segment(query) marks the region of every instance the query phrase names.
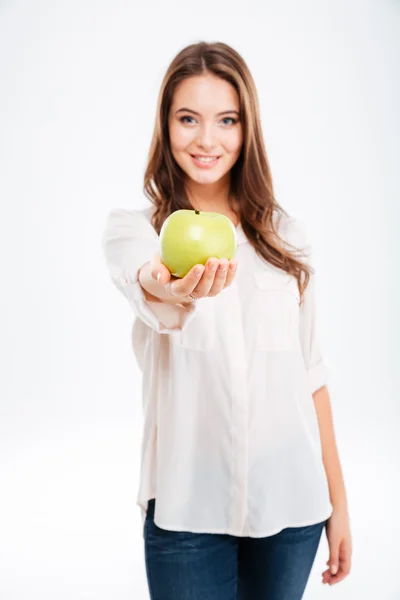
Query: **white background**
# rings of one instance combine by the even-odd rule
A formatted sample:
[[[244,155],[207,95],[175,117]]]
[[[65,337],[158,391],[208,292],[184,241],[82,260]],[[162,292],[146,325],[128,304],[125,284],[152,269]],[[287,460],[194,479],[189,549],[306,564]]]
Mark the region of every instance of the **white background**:
[[[0,132],[1,261],[0,568],[0,600],[123,600],[148,598],[139,507],[135,505],[139,476],[142,423],[141,378],[129,343],[133,315],[128,303],[109,280],[100,244],[106,214],[113,207],[141,208],[148,204],[142,192],[144,170],[155,118],[156,100],[162,76],[178,50],[198,40],[227,42],[243,55],[255,79],[259,95],[263,131],[278,201],[288,212],[306,222],[313,237],[319,274],[320,327],[326,353],[334,367],[330,388],[336,435],[346,483],[353,538],[353,572],[340,584],[330,587],[320,583],[330,554],[324,533],[305,594],[306,600],[399,599],[399,439],[399,313],[399,243],[396,238],[399,210],[400,2],[395,0],[211,1],[130,2],[121,0],[0,1]]]

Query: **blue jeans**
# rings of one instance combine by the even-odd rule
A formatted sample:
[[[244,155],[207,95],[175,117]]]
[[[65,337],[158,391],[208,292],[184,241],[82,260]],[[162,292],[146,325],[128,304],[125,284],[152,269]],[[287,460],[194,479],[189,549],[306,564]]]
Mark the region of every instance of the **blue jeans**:
[[[161,529],[154,522],[155,499],[151,499],[149,503],[144,529],[145,558],[147,578],[151,600],[301,600],[308,580],[326,521],[308,526],[286,528],[274,535],[262,538],[238,537],[226,534],[179,532]]]

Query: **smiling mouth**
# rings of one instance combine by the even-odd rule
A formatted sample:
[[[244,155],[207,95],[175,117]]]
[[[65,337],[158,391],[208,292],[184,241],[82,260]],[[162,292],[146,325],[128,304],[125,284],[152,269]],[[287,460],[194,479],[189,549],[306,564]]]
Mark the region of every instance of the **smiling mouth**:
[[[190,155],[192,158],[194,164],[197,168],[202,169],[212,168],[212,167],[216,166],[219,161],[220,157],[221,156],[209,157],[200,157],[197,155]]]
[[[208,155],[203,156],[199,155],[191,155],[193,154],[189,155],[196,161],[202,162],[202,163],[206,164],[208,163],[217,161],[221,156],[222,155],[206,156]]]

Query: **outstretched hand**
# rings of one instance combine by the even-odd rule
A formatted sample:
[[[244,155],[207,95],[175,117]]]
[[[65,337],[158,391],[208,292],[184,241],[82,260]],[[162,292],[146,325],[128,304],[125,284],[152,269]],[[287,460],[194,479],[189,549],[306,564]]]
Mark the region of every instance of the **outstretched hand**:
[[[228,260],[224,258],[220,259],[211,256],[207,261],[206,265],[198,264],[193,267],[183,278],[175,278],[168,269],[161,261],[158,251],[152,257],[150,261],[151,273],[154,280],[164,287],[168,284],[168,290],[172,296],[186,297],[190,294],[198,298],[209,296],[215,296],[232,283],[236,273],[237,263],[236,259]]]

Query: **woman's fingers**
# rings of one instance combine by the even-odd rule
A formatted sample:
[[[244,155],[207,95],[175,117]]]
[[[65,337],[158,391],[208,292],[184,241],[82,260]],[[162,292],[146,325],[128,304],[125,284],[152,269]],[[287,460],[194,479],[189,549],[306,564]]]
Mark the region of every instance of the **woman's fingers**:
[[[215,296],[231,284],[235,275],[237,262],[235,259],[228,260],[224,258],[220,259],[210,258],[206,264],[206,269],[201,280],[195,290],[195,295],[199,297],[211,296]],[[216,266],[216,270],[212,270],[211,265]],[[232,266],[236,267],[232,271]]]
[[[228,287],[231,284],[235,277],[237,268],[237,262],[235,259],[231,259],[228,263],[228,266],[224,288]]]
[[[214,280],[216,276],[219,265],[219,261],[216,257],[212,257],[207,260],[204,272],[201,279],[196,287],[195,292],[196,297],[206,297],[214,283]]]
[[[234,278],[236,273],[237,262],[234,258],[229,261],[225,259],[221,259],[220,261],[219,267],[215,275],[214,281],[208,293],[209,296],[215,296],[231,284]]]
[[[233,258],[230,262],[226,258],[219,259],[212,257],[208,259],[205,265],[199,264],[195,265],[184,278],[175,278],[161,261],[160,255],[157,251],[151,258],[150,262],[151,268],[151,272],[153,279],[157,281],[157,274],[160,273],[161,275],[158,281],[162,286],[170,282],[169,292],[173,295],[185,297],[194,292],[197,297],[215,296],[231,284],[235,276],[236,272],[237,261]]]
[[[197,264],[187,273],[185,277],[178,279],[174,280],[171,284],[169,290],[172,295],[180,296],[184,297],[189,295],[195,289],[203,275],[204,271],[204,266],[200,264]]]
[[[227,259],[220,259],[218,267],[214,275],[214,278],[210,287],[208,291],[208,296],[214,296],[221,292],[225,286],[227,274],[228,274],[229,262]]]

